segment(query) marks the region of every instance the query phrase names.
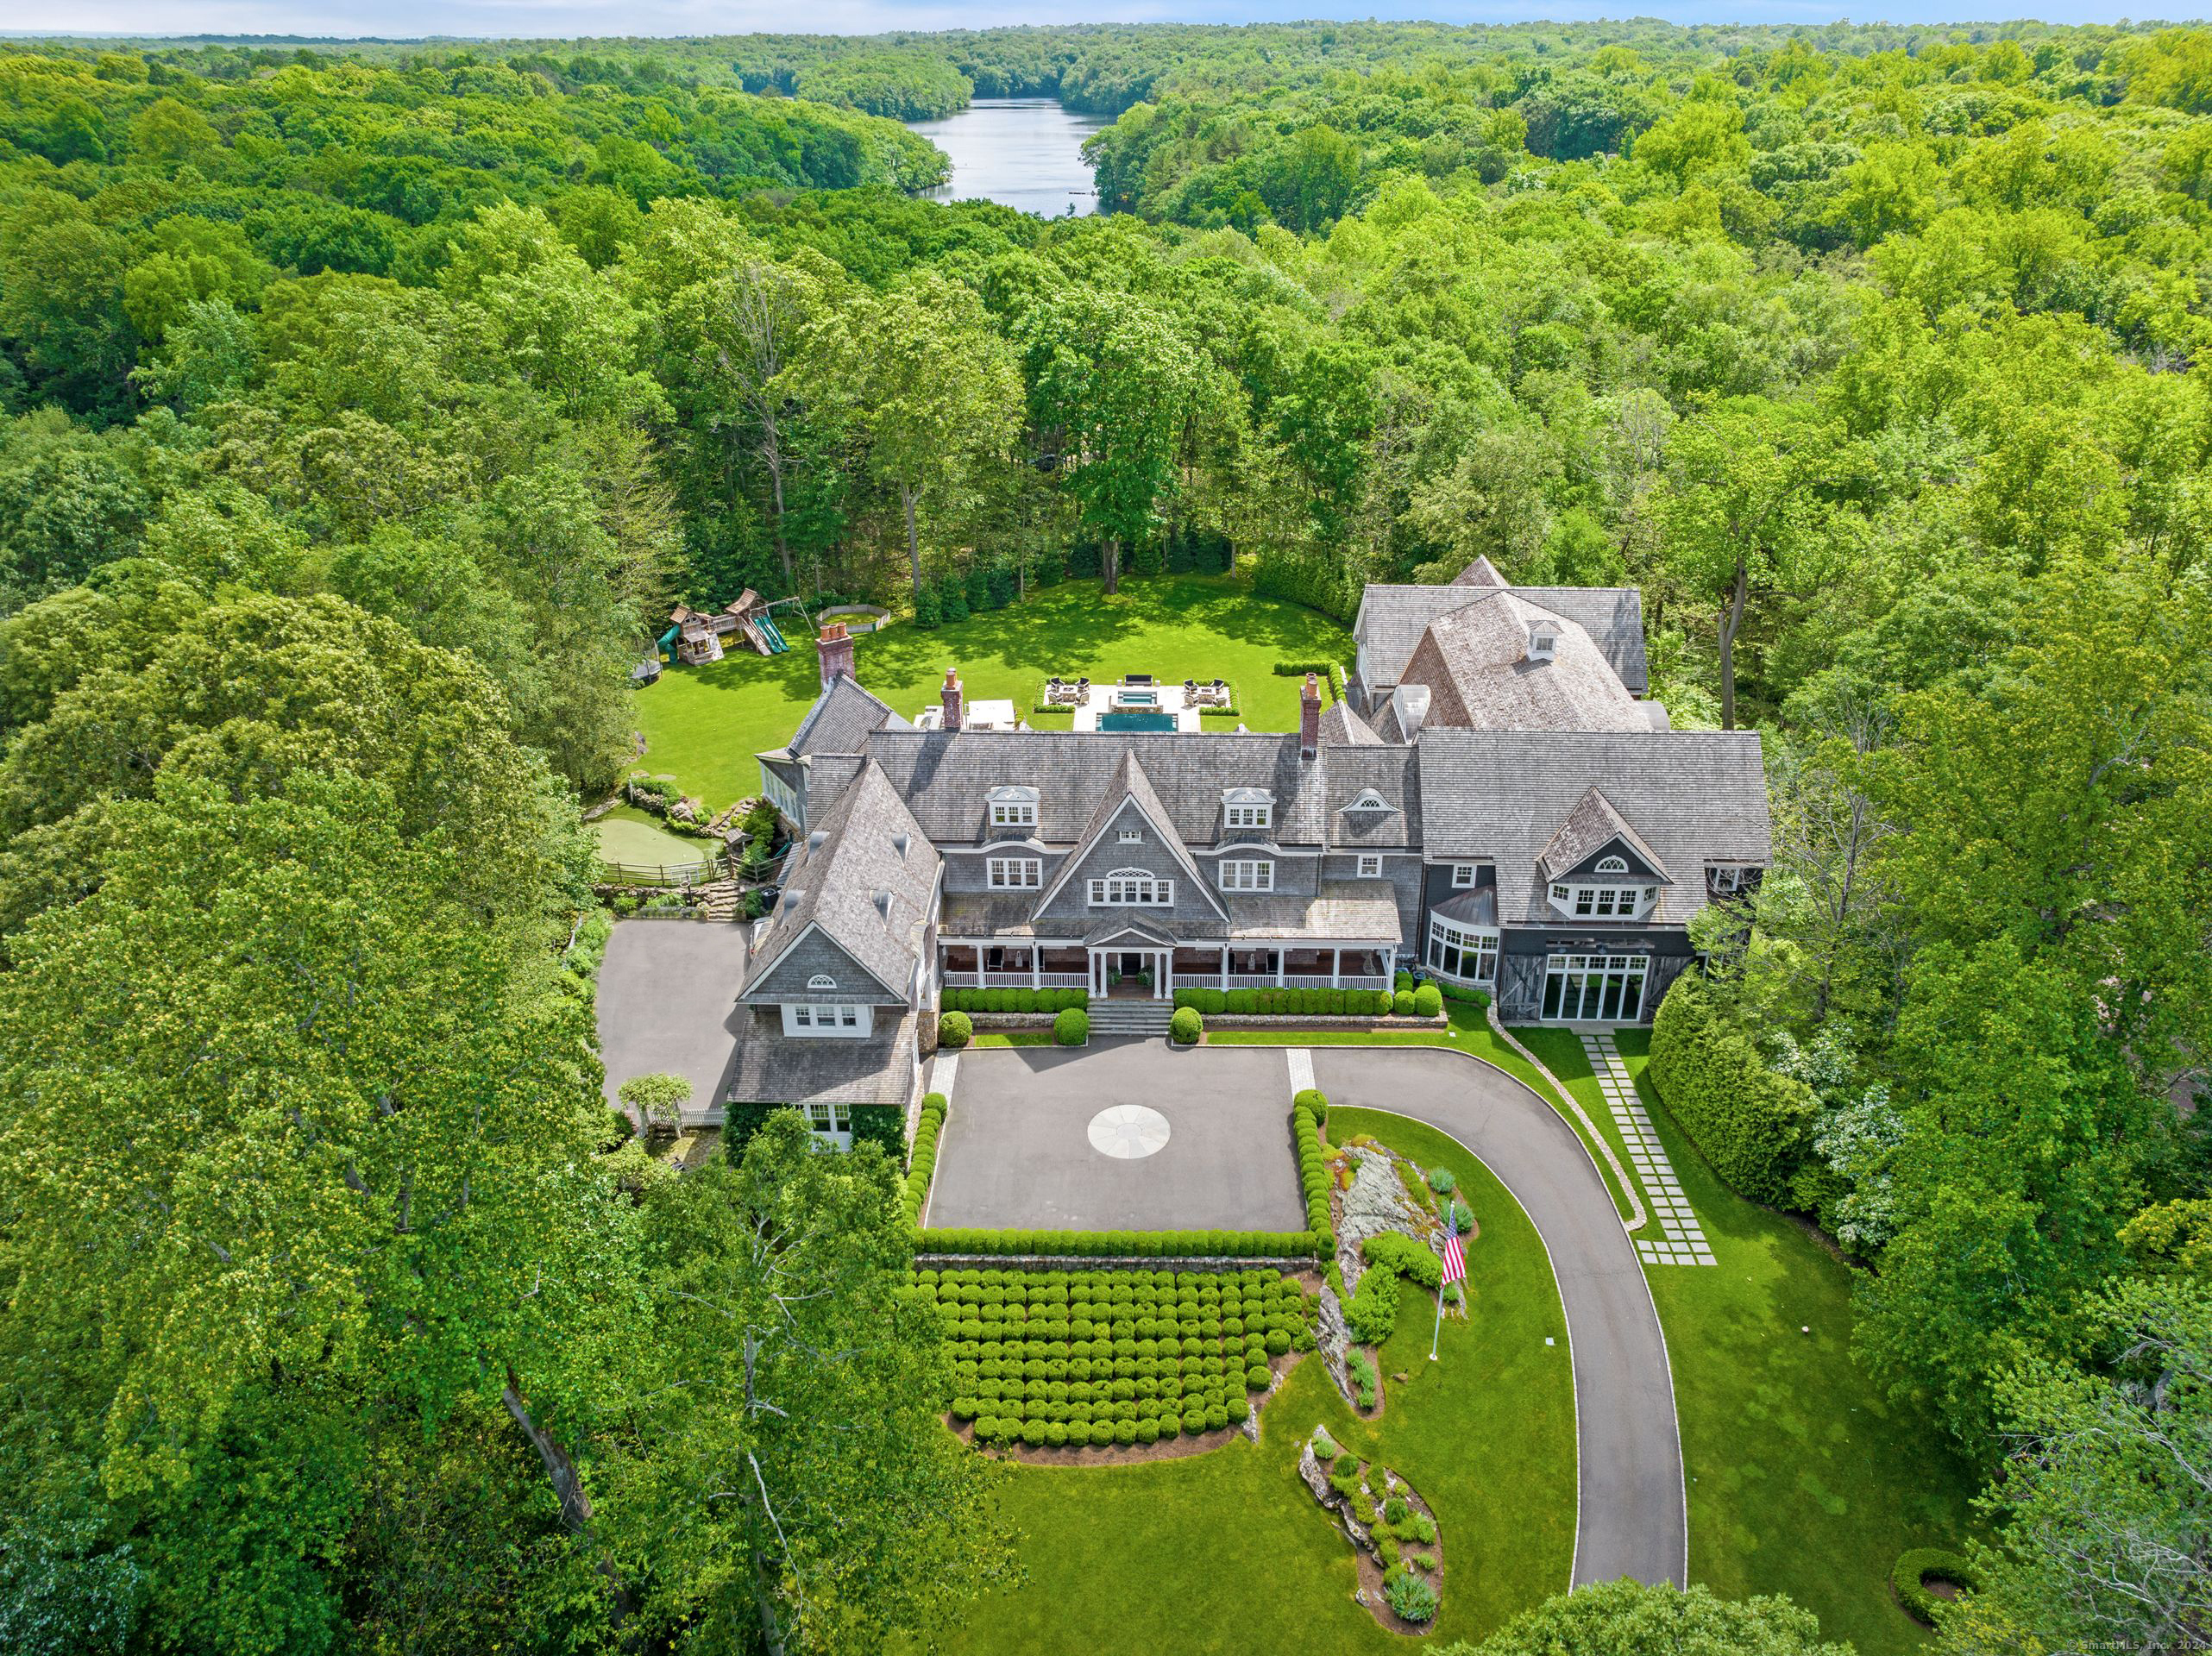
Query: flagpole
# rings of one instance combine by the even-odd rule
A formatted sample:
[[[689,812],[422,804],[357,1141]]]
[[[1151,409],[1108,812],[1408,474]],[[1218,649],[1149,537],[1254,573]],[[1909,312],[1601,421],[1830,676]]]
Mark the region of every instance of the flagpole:
[[[1437,1361],[1437,1346],[1440,1337],[1442,1312],[1443,1308],[1443,1285],[1440,1283],[1437,1294],[1437,1309],[1435,1329],[1432,1333],[1432,1348],[1429,1360]]]

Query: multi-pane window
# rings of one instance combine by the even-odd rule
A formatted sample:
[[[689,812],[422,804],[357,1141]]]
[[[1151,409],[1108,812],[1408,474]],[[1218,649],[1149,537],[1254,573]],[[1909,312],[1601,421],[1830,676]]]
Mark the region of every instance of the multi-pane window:
[[[1232,829],[1264,830],[1271,825],[1272,805],[1267,803],[1248,804],[1231,804],[1226,806],[1227,825]]]
[[[1555,906],[1579,918],[1636,918],[1646,913],[1656,901],[1659,888],[1577,885],[1553,885],[1550,896]]]
[[[1737,894],[1747,887],[1751,869],[1738,865],[1713,865],[1707,869],[1708,891],[1712,894],[1725,896]]]
[[[1380,878],[1383,873],[1383,857],[1378,854],[1361,854],[1357,857],[1356,870],[1357,877],[1364,879]]]
[[[1625,859],[1618,856],[1605,857],[1594,865],[1593,872],[1603,875],[1612,875],[1627,873],[1629,866]]]
[[[812,1102],[807,1107],[810,1128],[817,1133],[848,1133],[851,1130],[851,1118],[849,1107],[843,1103]]]
[[[1643,955],[1554,955],[1548,957],[1542,1015],[1545,1020],[1631,1023],[1640,1020],[1650,958]]]
[[[992,802],[990,807],[990,821],[994,827],[1015,826],[1034,827],[1037,820],[1037,807],[1034,800],[1003,800]]]
[[[1499,934],[1497,929],[1463,925],[1432,914],[1425,961],[1430,969],[1442,975],[1480,983],[1490,983],[1495,979]]]
[[[1141,829],[1132,828],[1124,828],[1117,831],[1117,842],[1124,844],[1142,843],[1142,832]]]
[[[1231,891],[1272,891],[1273,864],[1270,860],[1224,859],[1221,862],[1219,883],[1222,889]]]
[[[787,1027],[790,1033],[802,1035],[858,1035],[863,1033],[862,1009],[856,1006],[814,1003],[795,1003],[785,1007]]]
[[[1142,870],[1123,869],[1089,881],[1089,901],[1090,906],[1172,906],[1174,882]]]
[[[1477,874],[1477,865],[1474,863],[1462,862],[1452,864],[1450,886],[1456,889],[1471,888],[1476,884]]]
[[[994,889],[1035,889],[1041,884],[1041,861],[1032,858],[992,856],[987,859],[988,886]]]

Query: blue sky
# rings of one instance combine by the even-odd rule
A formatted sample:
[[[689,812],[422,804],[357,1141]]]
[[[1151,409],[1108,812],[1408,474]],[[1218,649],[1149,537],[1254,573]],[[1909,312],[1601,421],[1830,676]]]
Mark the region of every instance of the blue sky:
[[[815,0],[802,5],[759,0],[15,0],[6,8],[9,33],[239,34],[265,33],[412,37],[425,34],[527,37],[732,34],[756,30],[851,33],[1087,21],[1234,22],[1331,16],[1423,17],[1452,23],[1642,16],[1682,22],[1826,22],[1844,16],[1859,22],[1932,22],[2029,15],[2059,22],[2113,22],[2125,14],[2120,7],[2073,0],[2045,0],[2033,8],[1972,0],[1863,0],[1855,5],[1821,0],[1506,0],[1506,3],[1392,4],[1369,0],[1332,7],[1324,0],[1084,0],[1080,6],[1051,9],[1007,0]]]

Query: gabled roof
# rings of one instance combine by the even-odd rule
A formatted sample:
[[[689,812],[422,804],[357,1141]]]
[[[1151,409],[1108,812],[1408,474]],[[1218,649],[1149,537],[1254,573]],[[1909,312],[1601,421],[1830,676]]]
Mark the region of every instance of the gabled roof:
[[[1403,671],[1402,682],[1427,686],[1432,695],[1423,729],[1442,725],[1505,730],[1650,730],[1650,716],[1628,693],[1602,653],[1577,624],[1513,591],[1501,587],[1479,590],[1470,601],[1432,621]],[[1535,627],[1555,628],[1553,653],[1547,660],[1529,660],[1529,637]]]
[[[1364,648],[1369,689],[1397,684],[1423,633],[1436,618],[1482,599],[1492,588],[1456,583],[1449,586],[1371,585],[1366,587],[1354,624],[1354,636]],[[1639,589],[1524,586],[1504,589],[1580,625],[1631,694],[1641,695],[1650,688]],[[1470,566],[1462,579],[1479,567]]]
[[[822,754],[857,754],[863,750],[868,733],[878,728],[908,729],[912,727],[884,702],[849,676],[840,673],[822,690],[788,743],[786,751],[795,757]]]
[[[817,928],[895,997],[902,999],[923,944],[941,859],[880,768],[869,763],[793,850],[784,869],[782,897],[749,963],[744,993],[761,983],[803,936]]]
[[[1586,795],[1595,788],[1656,861],[1675,872],[1674,883],[1663,885],[1655,920],[1664,925],[1685,924],[1706,902],[1705,866],[1712,862],[1764,866],[1771,860],[1771,834],[1759,736],[1755,732],[1524,732],[1429,728],[1420,738],[1424,850],[1436,860],[1489,860],[1496,865],[1500,922],[1518,925],[1543,913],[1547,880],[1540,860]]]
[[[1382,739],[1353,709],[1348,702],[1338,700],[1326,708],[1320,718],[1319,740],[1323,746],[1380,746]]]
[[[1561,880],[1608,844],[1618,841],[1637,855],[1662,882],[1673,879],[1662,859],[1642,838],[1599,790],[1593,786],[1575,806],[1538,859],[1539,869],[1547,881]]]
[[[1502,587],[1508,584],[1486,555],[1479,555],[1477,558],[1463,568],[1450,584],[1459,587],[1480,586]]]
[[[1034,912],[1040,915],[1054,901],[1092,849],[1099,844],[1108,828],[1127,806],[1134,805],[1146,818],[1189,883],[1205,896],[1216,911],[1222,913],[1221,902],[1203,879],[1169,812],[1134,751],[1124,751],[1078,844],[1038,898]]]

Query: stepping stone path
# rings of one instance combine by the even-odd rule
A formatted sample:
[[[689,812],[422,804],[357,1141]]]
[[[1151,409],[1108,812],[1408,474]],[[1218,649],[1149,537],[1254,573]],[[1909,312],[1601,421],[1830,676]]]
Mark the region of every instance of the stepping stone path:
[[[1636,1239],[1637,1256],[1646,1264],[1712,1265],[1717,1263],[1710,1245],[1683,1194],[1666,1151],[1651,1127],[1631,1076],[1610,1032],[1582,1034],[1580,1041],[1644,1191],[1660,1235],[1656,1239]]]

